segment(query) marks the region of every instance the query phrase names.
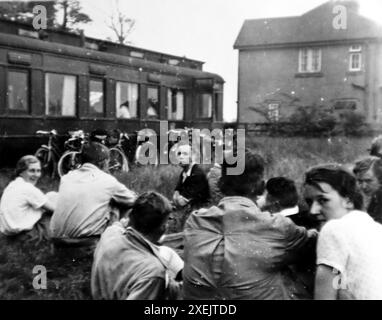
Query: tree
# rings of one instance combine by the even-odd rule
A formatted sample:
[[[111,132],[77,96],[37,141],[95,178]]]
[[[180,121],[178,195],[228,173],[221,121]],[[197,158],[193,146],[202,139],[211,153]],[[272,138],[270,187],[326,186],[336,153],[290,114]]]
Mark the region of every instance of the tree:
[[[114,11],[109,18],[107,25],[114,33],[116,37],[119,44],[127,44],[131,43],[128,39],[128,37],[132,31],[134,26],[135,26],[135,20],[128,17],[123,13],[121,12],[118,1],[116,1],[116,7]]]
[[[78,0],[62,0],[58,2],[58,7],[62,12],[63,16],[62,23],[57,23],[57,27],[66,30],[74,30],[76,25],[82,23],[88,23],[93,20],[85,13],[81,12],[82,8]]]

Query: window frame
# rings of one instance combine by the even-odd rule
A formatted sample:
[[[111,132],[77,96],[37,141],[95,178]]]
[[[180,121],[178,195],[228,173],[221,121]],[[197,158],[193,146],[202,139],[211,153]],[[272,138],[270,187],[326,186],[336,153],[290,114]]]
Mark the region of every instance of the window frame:
[[[151,120],[161,120],[161,111],[160,113],[161,105],[161,90],[159,84],[158,86],[152,85],[147,85],[146,92],[147,105],[146,110],[144,117],[144,119]],[[153,89],[153,88],[157,90],[158,94],[158,109],[156,110],[157,112],[157,117],[150,116],[148,115],[149,103],[149,89]]]
[[[139,119],[140,115],[140,84],[135,82],[124,81],[120,80],[116,80],[115,83],[115,110],[114,108],[115,114],[115,118],[119,120],[124,120]],[[117,96],[117,89],[118,83],[129,84],[138,86],[137,87],[137,99],[136,103],[137,103],[136,109],[136,113],[134,117],[127,118],[119,117],[118,118],[117,109],[119,107],[117,104],[118,99]]]
[[[15,67],[8,67],[5,71],[5,113],[13,115],[21,115],[19,116],[31,115],[31,74],[30,69]],[[27,105],[27,110],[25,110],[13,109],[9,108],[9,97],[8,92],[9,78],[9,73],[12,72],[16,72],[26,74],[27,78],[27,93],[26,97]]]
[[[166,117],[168,121],[184,121],[185,119],[185,114],[186,96],[186,92],[184,89],[171,87],[166,87]],[[169,117],[169,111],[170,113],[168,97],[169,93],[170,90],[171,94],[174,89],[175,91],[176,89],[177,93],[175,96],[176,98],[179,91],[180,92],[183,94],[183,107],[182,105],[183,111],[182,118],[180,119],[174,119]],[[171,107],[173,107],[172,105]],[[178,109],[178,106],[177,107]]]
[[[78,116],[78,99],[79,87],[78,89],[79,83],[79,78],[77,74],[64,73],[53,71],[44,71],[44,116],[50,118],[77,118]],[[75,78],[75,84],[74,105],[74,114],[72,115],[52,115],[47,113],[47,104],[46,106],[47,98],[47,91],[46,93],[47,85],[47,75],[49,74],[59,75],[66,76],[70,76]]]
[[[210,109],[209,111],[210,115],[206,117],[202,117],[200,111],[201,111],[199,107],[197,109],[197,119],[204,120],[212,120],[213,118],[213,92],[207,91],[201,91],[203,92],[199,92],[196,94],[200,97],[196,100],[198,100],[199,106],[202,106],[202,96],[208,94],[210,97]]]
[[[305,47],[299,49],[298,68],[298,72],[301,73],[320,73],[322,69],[322,49],[320,48],[313,48]],[[313,67],[315,63],[314,58],[316,54],[317,60],[317,68],[313,69]]]
[[[280,105],[282,105],[278,102],[274,101],[272,102],[268,102],[267,105],[267,113],[268,117],[272,123],[279,122],[280,120]],[[271,108],[271,107],[275,107],[276,108]],[[275,113],[274,115],[272,114]]]
[[[87,115],[93,117],[104,118],[106,113],[106,87],[105,80],[104,78],[91,76],[88,80],[88,104],[87,109],[88,107],[87,114]],[[90,86],[91,81],[95,81],[102,82],[102,90],[103,94],[102,98],[103,108],[102,113],[91,112],[90,98],[91,88],[91,84]]]

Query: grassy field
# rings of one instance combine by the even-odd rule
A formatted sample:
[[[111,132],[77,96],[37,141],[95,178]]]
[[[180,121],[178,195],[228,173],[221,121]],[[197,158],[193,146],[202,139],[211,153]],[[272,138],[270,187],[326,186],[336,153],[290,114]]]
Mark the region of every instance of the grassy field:
[[[30,243],[14,242],[0,235],[0,299],[91,299],[89,282],[91,261],[87,259],[67,260],[54,254],[49,243],[43,243],[38,246]],[[253,137],[246,140],[246,146],[258,151],[263,155],[267,163],[266,178],[282,175],[293,178],[300,187],[304,173],[307,168],[317,164],[332,162],[351,164],[354,160],[367,154],[367,149],[370,145],[371,138],[352,138],[336,137],[331,140],[315,138],[308,139],[298,138],[285,138]],[[149,190],[156,190],[171,198],[180,170],[174,166],[169,165],[153,168],[148,166],[135,168],[130,172],[117,177],[121,182],[138,193]],[[34,275],[32,271],[35,265],[44,265],[47,269],[47,289],[35,290],[32,285]],[[58,181],[47,178],[42,178],[38,186],[45,192],[58,189]],[[12,169],[1,169],[0,174],[0,194],[11,179]]]

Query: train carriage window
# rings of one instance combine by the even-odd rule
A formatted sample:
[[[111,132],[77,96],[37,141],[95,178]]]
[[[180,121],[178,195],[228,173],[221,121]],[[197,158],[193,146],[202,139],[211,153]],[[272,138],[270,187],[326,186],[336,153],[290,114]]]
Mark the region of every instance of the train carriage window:
[[[148,87],[147,92],[148,104],[146,117],[153,119],[158,119],[159,117],[159,88],[157,87]]]
[[[8,71],[7,78],[7,108],[10,110],[25,113],[29,112],[29,88],[28,84],[29,82],[28,72],[18,71]]]
[[[104,85],[103,80],[95,79],[91,79],[89,83],[89,114],[94,115],[101,115],[101,117],[104,113]]]
[[[139,92],[138,88],[138,84],[123,82],[116,82],[116,113],[118,118],[123,118],[127,119],[132,118],[136,118],[137,116],[138,102]]]
[[[183,120],[184,118],[184,92],[180,90],[174,89],[168,89],[167,92],[167,114],[168,120]]]
[[[53,116],[75,116],[76,94],[76,77],[67,75],[50,73],[46,73],[45,83],[46,105],[46,114]]]
[[[199,118],[211,118],[212,116],[212,94],[208,93],[202,93],[200,96],[200,102],[198,106],[198,112]]]

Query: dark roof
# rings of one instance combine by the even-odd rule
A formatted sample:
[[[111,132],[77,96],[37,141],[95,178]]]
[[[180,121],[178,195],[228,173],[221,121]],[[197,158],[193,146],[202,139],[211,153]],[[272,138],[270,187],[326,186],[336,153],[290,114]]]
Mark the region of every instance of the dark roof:
[[[270,18],[245,20],[234,45],[234,49],[251,48],[249,47],[293,44],[311,42],[364,39],[377,38],[382,38],[382,26],[371,20],[359,14],[354,6],[354,2],[350,1],[344,2],[329,1],[307,12],[301,16],[276,18]],[[347,29],[335,29],[333,26],[333,19],[337,15],[333,13],[333,8],[336,4],[347,6]]]

